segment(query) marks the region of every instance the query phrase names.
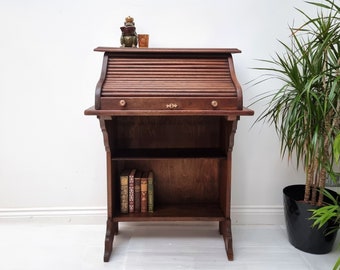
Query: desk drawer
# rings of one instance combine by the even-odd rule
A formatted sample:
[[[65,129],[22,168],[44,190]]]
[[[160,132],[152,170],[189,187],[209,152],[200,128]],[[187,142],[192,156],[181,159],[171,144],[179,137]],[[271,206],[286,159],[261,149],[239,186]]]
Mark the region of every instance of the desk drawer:
[[[202,98],[198,97],[182,97],[180,98],[176,97],[172,98],[166,97],[167,98],[153,97],[124,97],[120,98],[116,97],[101,97],[101,109],[104,110],[219,110],[238,109],[237,105],[238,103],[236,97],[225,98],[221,97],[206,97]]]

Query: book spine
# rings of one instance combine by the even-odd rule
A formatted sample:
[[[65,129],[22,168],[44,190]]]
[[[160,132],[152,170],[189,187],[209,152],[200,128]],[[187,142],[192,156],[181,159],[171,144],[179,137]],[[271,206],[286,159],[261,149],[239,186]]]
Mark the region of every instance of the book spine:
[[[141,212],[141,183],[140,172],[137,172],[135,175],[135,190],[134,194],[135,198],[135,212]]]
[[[134,189],[135,191],[134,183],[135,169],[132,169],[129,175],[129,213],[133,213],[135,211],[134,196]]]
[[[153,212],[154,210],[154,180],[153,173],[151,170],[148,175],[148,212]]]
[[[143,173],[143,175],[141,179],[141,211],[142,213],[146,213],[147,212],[147,208],[148,192],[148,188],[147,190],[148,184],[148,175],[145,173]]]
[[[121,213],[128,213],[128,178],[129,176],[128,171],[123,171],[120,176],[120,207]]]

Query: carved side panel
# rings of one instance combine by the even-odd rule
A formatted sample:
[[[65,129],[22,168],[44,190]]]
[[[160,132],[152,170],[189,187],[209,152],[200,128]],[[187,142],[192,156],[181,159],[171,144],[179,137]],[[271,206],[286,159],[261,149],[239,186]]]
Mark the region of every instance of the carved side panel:
[[[99,80],[96,86],[95,95],[95,109],[97,110],[101,109],[101,93],[103,85],[104,84],[107,70],[108,62],[108,56],[106,52],[103,59],[101,75]]]
[[[106,152],[106,156],[107,176],[107,201],[108,219],[112,218],[113,214],[113,209],[114,204],[113,199],[113,175],[111,154],[110,139],[110,134],[111,118],[105,117],[99,117],[100,126],[102,131],[103,135],[104,144]]]
[[[226,218],[230,218],[230,214],[231,192],[231,187],[232,165],[232,154],[234,143],[234,138],[237,128],[237,124],[238,120],[229,121],[226,117],[224,120],[224,133],[223,135],[225,146],[226,159],[220,161],[220,202],[221,208]]]

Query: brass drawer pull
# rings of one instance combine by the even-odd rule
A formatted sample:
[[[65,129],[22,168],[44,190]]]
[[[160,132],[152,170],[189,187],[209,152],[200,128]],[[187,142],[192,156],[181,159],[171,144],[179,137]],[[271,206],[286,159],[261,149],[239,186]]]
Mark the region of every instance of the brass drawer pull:
[[[179,106],[177,104],[173,103],[168,103],[170,104],[166,104],[166,108],[169,109],[175,109]]]
[[[214,99],[211,103],[211,106],[215,108],[219,107],[218,106],[218,102],[215,100]]]
[[[120,100],[119,103],[121,107],[125,107],[127,103],[126,102],[125,100]]]

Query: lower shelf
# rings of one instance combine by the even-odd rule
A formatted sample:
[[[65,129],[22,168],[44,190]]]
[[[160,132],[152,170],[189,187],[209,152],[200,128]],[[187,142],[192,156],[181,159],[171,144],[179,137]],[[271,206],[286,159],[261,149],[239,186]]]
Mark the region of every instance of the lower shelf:
[[[140,221],[224,221],[225,217],[223,213],[217,204],[187,204],[175,205],[162,205],[155,207],[155,211],[151,213],[138,213],[120,214],[114,217],[113,221],[131,222]]]

